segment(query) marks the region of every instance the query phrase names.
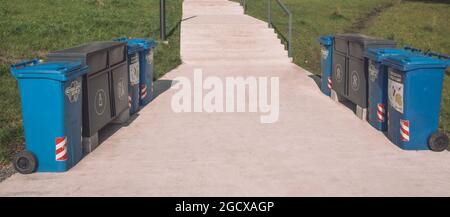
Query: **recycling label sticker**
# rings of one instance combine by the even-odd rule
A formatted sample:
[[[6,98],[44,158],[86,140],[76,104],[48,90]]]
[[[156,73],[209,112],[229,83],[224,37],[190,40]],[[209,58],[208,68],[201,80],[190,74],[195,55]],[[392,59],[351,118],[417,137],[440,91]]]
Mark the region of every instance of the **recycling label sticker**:
[[[117,82],[118,87],[117,85],[118,91],[118,98],[121,100],[123,100],[125,95],[126,95],[125,86],[126,84],[124,78],[120,78],[118,84]]]
[[[137,62],[131,64],[130,67],[130,81],[131,85],[138,85],[139,83],[139,75],[140,71],[139,66],[140,68],[139,61],[135,61]]]
[[[99,89],[96,93],[95,98],[95,103],[94,108],[97,115],[103,115],[106,109],[107,104],[106,101],[106,93],[103,89]]]
[[[147,62],[148,64],[152,64],[153,62],[153,52],[149,52],[146,57]]]
[[[339,82],[341,82],[343,78],[343,73],[341,67],[340,63],[339,65],[338,63],[336,66],[336,72],[335,70],[336,74],[336,80]]]
[[[326,47],[322,47],[321,49],[322,59],[327,60],[329,55],[329,52],[327,48]]]
[[[360,80],[359,75],[357,71],[353,71],[351,75],[351,86],[354,91],[358,91],[360,86]]]
[[[378,76],[378,71],[376,67],[374,62],[372,61],[370,61],[369,68],[369,78],[371,82],[375,82]]]
[[[389,71],[388,88],[389,102],[392,107],[399,112],[403,114],[404,110],[404,87],[402,75],[393,71],[391,68]]]
[[[74,103],[78,101],[80,93],[81,93],[81,82],[78,81],[78,80],[74,80],[65,90],[65,93],[68,98],[70,102],[70,103]]]

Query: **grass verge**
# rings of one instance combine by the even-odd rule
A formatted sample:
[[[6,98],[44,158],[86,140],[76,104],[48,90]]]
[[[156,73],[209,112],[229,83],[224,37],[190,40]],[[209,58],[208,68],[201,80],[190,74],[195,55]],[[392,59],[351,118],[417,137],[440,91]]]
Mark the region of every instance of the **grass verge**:
[[[420,48],[424,50],[430,49],[436,52],[450,54],[450,29],[447,24],[450,19],[450,4],[440,0],[412,0],[408,1],[392,0],[373,0],[369,1],[353,0],[282,0],[293,13],[293,50],[294,62],[313,73],[320,75],[320,46],[317,41],[318,37],[322,35],[356,32],[396,40],[400,46],[408,45]],[[444,82],[440,121],[440,128],[450,133],[450,73],[447,72]],[[287,34],[288,24],[287,17],[274,0],[272,4],[272,17],[273,22],[284,39]],[[267,1],[255,0],[247,0],[247,14],[267,22]]]
[[[0,165],[8,162],[13,154],[18,150],[22,148],[23,140],[19,93],[15,79],[9,74],[9,65],[18,61],[38,57],[43,59],[49,51],[63,49],[92,41],[109,40],[118,37],[144,37],[159,38],[159,1],[137,0],[80,0],[76,1],[58,0],[41,0],[37,1],[17,0],[0,0],[0,38],[2,42],[0,47]],[[167,4],[167,15],[168,44],[159,43],[155,53],[155,76],[157,79],[181,63],[179,52],[180,46],[180,36],[179,23],[181,19],[182,0],[169,0]]]

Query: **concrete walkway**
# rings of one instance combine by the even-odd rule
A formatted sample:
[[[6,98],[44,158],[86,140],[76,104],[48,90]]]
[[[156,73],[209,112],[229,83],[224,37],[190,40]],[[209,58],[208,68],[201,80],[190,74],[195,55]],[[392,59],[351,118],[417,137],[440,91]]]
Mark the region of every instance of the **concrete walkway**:
[[[350,109],[334,102],[322,94],[308,72],[291,63],[273,31],[267,28],[267,24],[245,15],[238,4],[224,0],[184,0],[184,20],[182,24],[181,51],[184,64],[161,79],[158,84],[166,84],[178,76],[193,77],[193,68],[202,68],[204,76],[214,75],[223,78],[227,76],[278,76],[280,80],[280,120],[273,124],[260,124],[260,113],[174,113],[171,108],[171,99],[176,90],[170,89],[157,97],[153,103],[141,111],[139,116],[128,126],[123,127],[112,135],[93,153],[89,155],[73,169],[63,174],[36,174],[25,176],[17,174],[0,184],[0,196],[368,196],[418,196],[450,196],[450,153],[410,152],[400,150],[386,139],[384,135],[374,130],[365,122],[359,120]]]

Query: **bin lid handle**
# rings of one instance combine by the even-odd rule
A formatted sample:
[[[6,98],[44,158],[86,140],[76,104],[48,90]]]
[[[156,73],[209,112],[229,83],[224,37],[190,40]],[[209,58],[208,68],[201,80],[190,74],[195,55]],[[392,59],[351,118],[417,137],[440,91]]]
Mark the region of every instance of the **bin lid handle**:
[[[22,68],[26,66],[35,65],[39,63],[40,61],[40,60],[36,58],[34,59],[25,61],[15,64],[11,65],[11,68],[15,69],[20,68]]]

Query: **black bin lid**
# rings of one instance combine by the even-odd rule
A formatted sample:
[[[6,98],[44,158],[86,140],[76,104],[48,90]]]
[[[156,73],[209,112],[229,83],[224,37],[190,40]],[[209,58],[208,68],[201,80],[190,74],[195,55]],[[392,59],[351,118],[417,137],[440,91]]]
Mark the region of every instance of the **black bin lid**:
[[[105,50],[111,48],[119,46],[125,46],[126,44],[125,42],[107,41],[97,41],[99,42],[94,42],[86,44],[76,47],[66,49],[52,52],[47,55],[48,57],[67,56],[87,56],[90,54]]]
[[[350,42],[357,43],[365,47],[375,45],[388,45],[395,46],[396,44],[396,42],[395,41],[378,38],[364,35],[362,34],[339,34],[335,36],[335,38],[348,41]]]

